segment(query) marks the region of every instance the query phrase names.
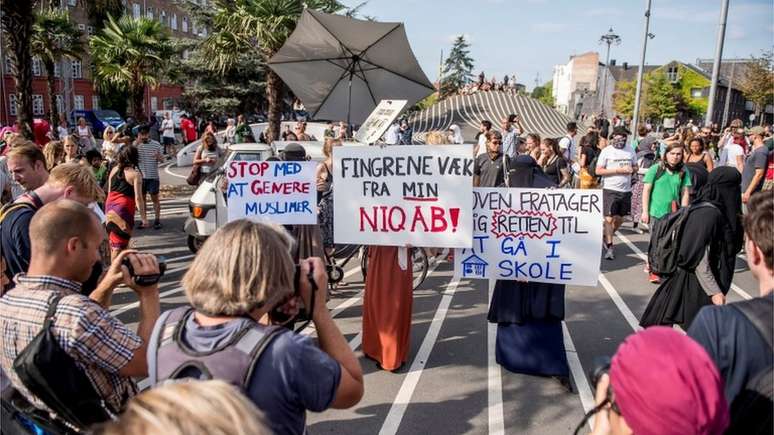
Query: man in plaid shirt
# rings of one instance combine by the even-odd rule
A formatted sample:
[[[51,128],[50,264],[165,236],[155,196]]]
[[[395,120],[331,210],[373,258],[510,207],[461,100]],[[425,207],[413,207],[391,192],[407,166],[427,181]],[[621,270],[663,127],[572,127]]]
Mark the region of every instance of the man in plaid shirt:
[[[77,363],[113,412],[120,412],[125,402],[138,391],[132,377],[147,377],[146,351],[148,339],[159,314],[159,299],[157,285],[142,287],[136,285],[121,262],[128,256],[137,275],[158,274],[158,263],[153,255],[125,251],[114,260],[102,281],[111,292],[117,285],[124,283],[137,293],[140,303],[140,319],[137,334],[130,330],[124,324],[109,313],[110,295],[101,295],[99,303],[83,293],[80,286],[91,274],[93,268],[100,260],[99,247],[105,237],[105,232],[95,214],[86,207],[74,201],[63,199],[45,205],[36,212],[30,224],[31,258],[28,272],[15,276],[16,286],[0,298],[0,365],[18,391],[35,406],[46,411],[51,411],[23,386],[12,367],[15,359],[42,329],[49,304],[57,294],[62,296],[55,313],[52,328],[59,344]],[[51,373],[50,376],[68,376],[68,373]]]

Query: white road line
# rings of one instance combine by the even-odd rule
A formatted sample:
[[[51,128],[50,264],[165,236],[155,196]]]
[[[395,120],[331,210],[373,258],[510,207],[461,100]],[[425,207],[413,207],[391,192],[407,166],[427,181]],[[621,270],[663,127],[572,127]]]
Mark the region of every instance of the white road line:
[[[362,330],[349,341],[349,345],[352,351],[354,351],[358,348],[359,348],[362,342]]]
[[[396,434],[409,403],[434,346],[448,311],[449,306],[459,284],[459,278],[454,278],[448,285],[439,304],[429,328],[405,378],[396,396],[380,431],[380,435],[392,435]]]
[[[594,395],[586,377],[585,372],[580,361],[578,354],[566,324],[563,320],[562,325],[565,347],[565,351],[568,363],[583,407],[584,413],[587,412],[595,406]],[[591,430],[594,430],[590,420],[588,423]]]
[[[504,428],[504,417],[502,393],[502,389],[501,366],[497,364],[495,351],[496,347],[497,324],[489,322],[485,317],[487,328],[487,349],[488,371],[488,433],[491,435],[500,435],[505,433]],[[491,301],[496,280],[489,280],[488,285],[488,300]]]
[[[633,250],[638,257],[647,262],[647,255],[645,254],[625,236],[619,232],[615,233],[629,248]],[[731,285],[731,289],[741,297],[744,299],[749,300],[753,298],[751,295],[736,285],[732,281]]]
[[[603,274],[599,274],[599,280],[603,287],[611,298],[627,322],[635,332],[642,329],[639,325],[639,323],[636,317],[624,302],[619,294]]]
[[[181,175],[176,174],[170,171],[170,167],[169,165],[164,168],[164,172],[169,175],[174,177],[183,179],[187,179],[187,176]]]

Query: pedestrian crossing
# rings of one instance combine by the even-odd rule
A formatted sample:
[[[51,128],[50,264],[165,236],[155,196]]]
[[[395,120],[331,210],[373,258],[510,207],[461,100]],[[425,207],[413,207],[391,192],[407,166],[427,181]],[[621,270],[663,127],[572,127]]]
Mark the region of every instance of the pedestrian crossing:
[[[426,109],[415,113],[409,118],[409,122],[414,132],[414,140],[424,144],[426,134],[431,131],[447,131],[452,124],[456,124],[461,128],[465,142],[472,142],[482,120],[487,120],[491,121],[495,129],[499,130],[499,124],[501,120],[511,114],[517,114],[521,116],[523,126],[527,132],[537,133],[544,137],[561,137],[565,132],[566,124],[573,120],[535,99],[526,96],[509,94],[499,91],[489,91],[465,95],[458,95],[446,98]]]

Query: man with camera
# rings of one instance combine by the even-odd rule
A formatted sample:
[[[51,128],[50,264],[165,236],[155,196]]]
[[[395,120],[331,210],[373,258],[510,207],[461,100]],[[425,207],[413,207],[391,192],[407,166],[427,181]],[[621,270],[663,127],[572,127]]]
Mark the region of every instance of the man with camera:
[[[238,220],[225,225],[206,241],[182,281],[190,305],[164,312],[154,328],[148,355],[149,378],[152,385],[167,379],[190,378],[211,378],[225,380],[241,387],[247,396],[264,413],[274,433],[299,434],[305,433],[306,411],[321,412],[329,408],[350,408],[360,401],[364,390],[361,366],[334,321],[326,305],[327,273],[321,258],[302,259],[295,266],[290,251],[293,242],[283,227]],[[295,334],[282,325],[291,324],[300,312],[314,323],[319,343],[319,348],[307,337]]]
[[[60,419],[71,411],[70,406],[78,406],[83,391],[73,391],[70,397],[58,397],[49,390],[45,399],[31,392],[37,385],[29,383],[29,375],[20,372],[20,355],[30,353],[30,348],[39,345],[40,334],[50,331],[64,357],[72,360],[80,373],[67,372],[67,368],[58,368],[59,372],[39,373],[44,378],[53,380],[59,377],[70,378],[85,374],[99,402],[104,402],[105,414],[118,413],[128,399],[136,394],[137,388],[132,378],[147,376],[146,350],[149,336],[159,313],[159,296],[156,284],[137,285],[137,277],[159,277],[159,265],[153,255],[127,251],[122,252],[109,267],[101,283],[102,292],[90,293],[82,284],[102,267],[99,246],[107,236],[96,215],[89,209],[76,201],[62,199],[43,206],[32,217],[29,229],[31,256],[28,271],[16,276],[16,287],[0,297],[0,346],[3,350],[0,360],[0,365],[18,392],[37,409],[57,414]],[[141,305],[137,334],[108,312],[112,290],[120,284],[125,284],[137,294]],[[51,353],[36,355],[38,359],[52,358]],[[95,415],[101,409],[93,409]]]

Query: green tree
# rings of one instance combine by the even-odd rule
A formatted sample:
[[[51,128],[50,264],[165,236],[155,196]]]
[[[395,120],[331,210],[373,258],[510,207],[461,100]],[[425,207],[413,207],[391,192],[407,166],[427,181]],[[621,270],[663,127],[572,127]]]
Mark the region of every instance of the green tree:
[[[613,97],[613,105],[614,111],[623,116],[630,118],[633,116],[633,112],[635,100],[636,82],[634,81],[622,81],[617,84]]]
[[[443,96],[447,96],[454,93],[463,86],[471,81],[474,62],[470,55],[469,45],[463,34],[456,37],[449,55],[445,61],[442,73],[440,89]]]
[[[342,10],[343,6],[336,0],[240,0],[210,0],[205,23],[212,32],[201,44],[202,51],[215,70],[223,74],[232,69],[238,64],[243,55],[258,55],[265,63],[280,49],[294,29],[304,7],[330,13]],[[268,67],[264,65],[266,98],[268,103],[268,116],[269,126],[267,135],[269,140],[279,137],[283,84],[279,76]]]
[[[124,11],[124,6],[122,0],[86,0],[85,2],[88,17],[93,26],[98,31],[103,28],[109,16],[116,17],[123,15]]]
[[[109,16],[104,29],[89,41],[94,64],[94,77],[97,87],[101,90],[118,89],[129,93],[132,113],[138,120],[144,120],[143,98],[147,87],[157,87],[161,78],[165,77],[171,67],[170,60],[175,52],[167,32],[159,21],[142,18],[136,19],[126,15],[116,20]]]
[[[26,137],[32,139],[32,124],[33,120],[32,105],[32,74],[30,44],[33,24],[35,20],[33,10],[37,3],[33,0],[13,0],[2,2],[1,17],[2,26],[12,62],[11,74],[13,75],[16,93],[17,119],[21,126],[22,132]]]
[[[550,107],[554,107],[554,99],[552,93],[552,81],[548,81],[548,82],[541,86],[536,86],[531,93],[530,96],[535,99],[545,104]]]
[[[75,59],[80,58],[80,54],[83,50],[82,35],[80,31],[74,23],[70,21],[68,12],[52,8],[38,12],[35,20],[30,47],[33,54],[40,58],[46,71],[48,88],[48,99],[50,110],[50,116],[49,120],[52,126],[57,125],[59,117],[56,102],[55,77],[54,72],[55,66],[64,56]],[[57,129],[53,128],[53,134],[57,135]]]
[[[746,71],[740,82],[740,87],[744,95],[747,99],[755,104],[755,113],[756,117],[762,124],[763,118],[760,113],[766,106],[774,101],[774,52],[770,50],[764,51],[760,57],[751,57],[751,63],[747,65]]]
[[[660,120],[675,117],[679,113],[685,113],[689,111],[682,94],[680,87],[671,83],[663,71],[656,71],[648,75],[646,88],[643,92],[645,96],[644,102],[642,102],[642,117]]]

